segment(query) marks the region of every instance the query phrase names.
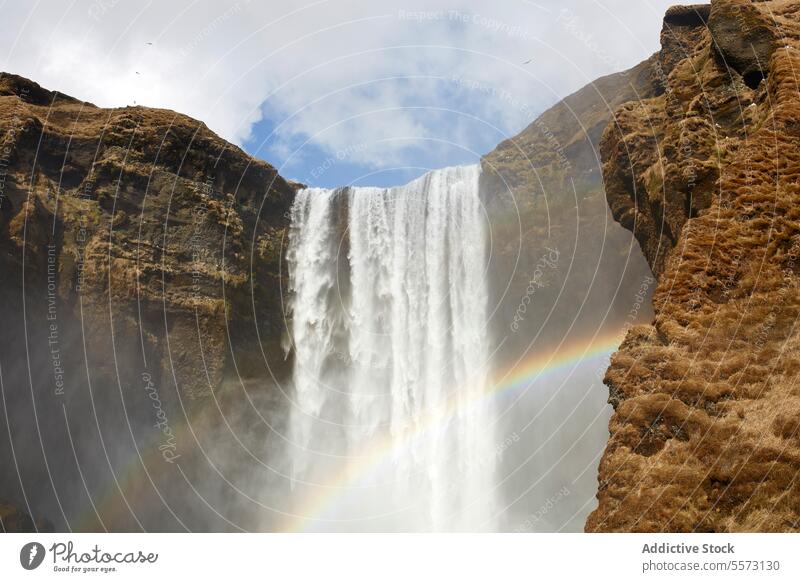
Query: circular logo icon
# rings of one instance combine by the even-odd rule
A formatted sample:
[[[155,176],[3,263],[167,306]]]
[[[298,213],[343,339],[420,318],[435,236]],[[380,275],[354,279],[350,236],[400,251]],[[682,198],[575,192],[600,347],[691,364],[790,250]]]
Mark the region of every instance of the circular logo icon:
[[[23,546],[20,552],[20,562],[23,568],[27,570],[32,570],[40,566],[44,559],[45,555],[45,549],[43,545],[37,542],[30,542]]]

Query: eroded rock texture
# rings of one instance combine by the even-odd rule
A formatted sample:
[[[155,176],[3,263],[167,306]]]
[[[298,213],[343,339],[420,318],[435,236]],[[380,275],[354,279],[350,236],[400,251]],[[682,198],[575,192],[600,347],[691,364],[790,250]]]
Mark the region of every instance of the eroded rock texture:
[[[185,458],[196,434],[175,435],[199,409],[218,409],[223,386],[255,382],[261,393],[286,375],[289,365],[280,346],[284,331],[282,246],[295,187],[281,178],[273,167],[254,159],[209,131],[202,123],[173,112],[139,107],[103,109],[48,90],[17,76],[0,73],[0,136],[2,140],[0,207],[0,317],[3,327],[0,343],[4,411],[13,440],[0,448],[2,467],[17,469],[0,475],[0,496],[30,509],[34,520],[46,515],[62,530],[67,527],[133,529],[148,527],[138,521],[146,511],[102,524],[86,519],[86,509],[99,491],[115,490],[114,477],[142,454],[133,444],[148,442]],[[153,515],[167,514],[157,498],[149,502]],[[208,423],[224,426],[223,418]],[[159,527],[180,527],[174,522]]]
[[[654,324],[634,328],[614,357],[605,379],[615,411],[610,424],[610,438],[600,466],[599,506],[586,523],[588,531],[795,531],[800,529],[800,335],[796,325],[800,307],[800,146],[800,85],[800,1],[782,1],[715,0],[709,7],[676,7],[667,12],[657,68],[666,88],[662,95],[622,105],[601,142],[608,202],[616,218],[634,232],[659,281],[654,298]]]
[[[244,375],[263,372],[253,360],[261,360],[253,325],[257,319],[269,354],[275,356],[283,325],[280,303],[280,247],[294,190],[269,164],[253,159],[209,131],[204,124],[174,112],[137,107],[106,110],[46,90],[20,77],[0,75],[0,121],[8,154],[2,204],[4,293],[19,296],[21,276],[45,298],[49,273],[56,286],[57,307],[65,317],[76,316],[80,306],[88,353],[97,358],[93,371],[113,366],[113,349],[141,351],[150,369],[173,372],[188,399],[202,398],[219,385],[226,367],[238,367]],[[226,327],[230,329],[235,346],[228,346]],[[270,363],[282,368],[282,358]],[[241,361],[228,361],[233,352]]]

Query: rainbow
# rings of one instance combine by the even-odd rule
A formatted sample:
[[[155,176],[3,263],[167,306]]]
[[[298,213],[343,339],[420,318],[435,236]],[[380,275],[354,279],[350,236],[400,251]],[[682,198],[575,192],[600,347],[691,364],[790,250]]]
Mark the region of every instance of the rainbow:
[[[320,490],[304,501],[299,515],[293,515],[280,530],[286,532],[303,531],[307,526],[328,513],[342,495],[355,488],[362,486],[368,476],[383,468],[387,467],[398,448],[410,446],[416,441],[445,426],[450,417],[457,412],[457,398],[452,398],[437,410],[431,412],[418,424],[399,436],[378,438],[364,451],[356,455],[327,483],[316,485]],[[616,329],[611,333],[596,335],[589,340],[583,339],[542,354],[534,354],[497,376],[494,382],[482,393],[475,398],[474,405],[487,398],[510,394],[530,388],[538,381],[563,373],[571,368],[606,359],[619,347],[622,337]]]
[[[456,398],[452,398],[436,410],[431,411],[418,423],[399,436],[377,438],[364,450],[350,457],[350,461],[325,483],[314,484],[315,492],[302,500],[299,511],[282,512],[286,521],[276,530],[286,532],[303,531],[317,520],[334,521],[325,519],[344,495],[363,486],[369,477],[378,471],[391,468],[391,461],[397,451],[444,428],[458,409]],[[475,406],[486,398],[505,397],[531,388],[536,382],[564,373],[577,366],[582,366],[608,358],[619,346],[623,335],[617,330],[587,338],[582,338],[530,356],[499,374],[486,390],[473,399]],[[153,474],[165,469],[157,444],[158,439],[154,439],[151,446],[142,446],[110,484],[103,495],[79,517],[76,530],[83,531],[96,528],[99,517],[104,522],[118,527],[121,522],[134,519],[122,496],[137,497],[137,490],[150,485],[150,479],[145,471],[145,467]],[[177,442],[187,444],[196,442],[195,428],[208,422],[210,413],[217,412],[216,407],[207,407],[200,414],[176,419],[174,432]]]

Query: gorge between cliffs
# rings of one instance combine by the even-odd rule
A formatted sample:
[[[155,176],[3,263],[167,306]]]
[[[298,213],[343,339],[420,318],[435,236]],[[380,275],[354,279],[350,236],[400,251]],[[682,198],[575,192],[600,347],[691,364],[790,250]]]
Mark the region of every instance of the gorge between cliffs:
[[[0,270],[0,404],[0,518],[4,531],[230,531],[787,532],[800,530],[800,334],[795,327],[800,311],[800,1],[713,0],[709,5],[675,6],[664,14],[659,52],[629,70],[600,78],[560,101],[471,165],[432,169],[403,186],[320,188],[295,182],[182,113],[145,107],[101,108],[11,73],[0,73]]]

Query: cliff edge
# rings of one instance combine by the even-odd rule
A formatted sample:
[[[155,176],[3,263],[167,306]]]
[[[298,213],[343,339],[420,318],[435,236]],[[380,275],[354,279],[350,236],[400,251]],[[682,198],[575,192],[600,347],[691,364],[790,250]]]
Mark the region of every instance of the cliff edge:
[[[615,218],[635,235],[659,283],[654,295],[654,322],[631,329],[604,377],[615,412],[610,422],[610,437],[600,465],[598,507],[588,518],[587,531],[797,531],[800,527],[800,333],[796,326],[800,305],[800,121],[800,3],[795,0],[713,0],[710,5],[671,8],[666,14],[655,72],[663,79],[664,94],[622,104],[600,142],[607,199]]]
[[[11,439],[0,450],[0,466],[16,468],[0,474],[0,495],[32,515],[5,509],[0,517],[4,528],[29,529],[46,516],[59,531],[74,527],[94,532],[107,527],[128,531],[148,527],[177,528],[184,524],[158,521],[171,510],[151,486],[138,511],[103,522],[98,512],[85,512],[95,504],[89,491],[107,491],[115,506],[131,507],[115,477],[135,460],[152,483],[154,471],[174,468],[175,459],[188,459],[209,426],[225,426],[225,403],[251,383],[248,400],[277,398],[275,384],[286,378],[291,365],[281,346],[286,327],[282,294],[288,285],[283,250],[295,188],[269,164],[255,159],[211,132],[203,123],[174,112],[143,107],[104,109],[43,88],[23,77],[2,73],[0,79],[0,271],[4,277],[0,290],[0,375],[4,416]],[[202,427],[198,414],[220,411]],[[163,480],[180,478],[168,473]]]

